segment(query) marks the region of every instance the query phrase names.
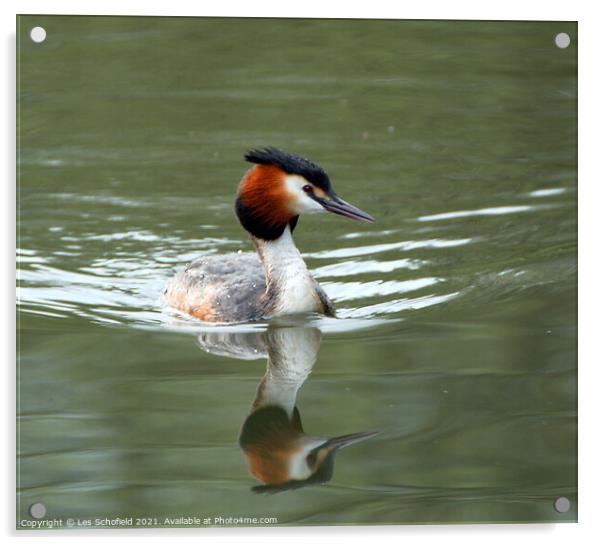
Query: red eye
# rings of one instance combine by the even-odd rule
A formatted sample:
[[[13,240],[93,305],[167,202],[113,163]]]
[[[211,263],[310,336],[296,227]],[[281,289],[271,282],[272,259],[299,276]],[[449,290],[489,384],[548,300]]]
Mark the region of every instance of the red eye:
[[[302,190],[307,193],[312,193],[313,191],[313,187],[311,185],[307,184],[302,187]]]

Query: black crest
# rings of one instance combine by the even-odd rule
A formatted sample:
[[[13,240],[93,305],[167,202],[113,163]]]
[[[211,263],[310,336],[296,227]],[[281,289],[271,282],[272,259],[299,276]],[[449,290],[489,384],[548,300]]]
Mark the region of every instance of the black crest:
[[[273,147],[269,147],[262,149],[252,150],[246,153],[244,157],[248,162],[265,165],[275,165],[281,168],[285,172],[289,174],[294,174],[302,176],[311,183],[327,192],[331,191],[331,186],[329,178],[327,174],[321,167],[306,159],[295,154]]]

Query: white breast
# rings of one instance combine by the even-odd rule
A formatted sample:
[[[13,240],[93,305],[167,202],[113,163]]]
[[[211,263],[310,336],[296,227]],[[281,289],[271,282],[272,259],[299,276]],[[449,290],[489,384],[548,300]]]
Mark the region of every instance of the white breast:
[[[261,241],[258,246],[267,273],[268,287],[272,284],[276,300],[273,315],[279,315],[321,311],[322,304],[316,290],[316,284],[292,238],[288,225],[282,235],[274,241]]]

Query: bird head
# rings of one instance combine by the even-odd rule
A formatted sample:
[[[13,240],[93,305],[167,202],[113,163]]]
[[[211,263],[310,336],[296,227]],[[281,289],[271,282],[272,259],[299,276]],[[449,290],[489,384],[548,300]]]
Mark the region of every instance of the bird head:
[[[249,151],[244,158],[255,165],[243,177],[238,190],[235,209],[242,226],[255,237],[266,240],[274,240],[280,237],[288,225],[294,230],[299,215],[325,212],[329,212],[361,221],[374,222],[373,217],[343,200],[335,193],[327,173],[319,166],[295,154],[275,148],[270,147],[264,149]]]
[[[245,455],[250,472],[256,478],[264,483],[252,489],[257,492],[276,492],[328,482],[332,478],[336,451],[342,448],[374,436],[378,432],[359,432],[331,438],[312,436],[305,434],[302,427],[299,413],[296,407],[290,419],[284,409],[277,406],[264,406],[255,411],[248,417],[243,425],[239,442]]]

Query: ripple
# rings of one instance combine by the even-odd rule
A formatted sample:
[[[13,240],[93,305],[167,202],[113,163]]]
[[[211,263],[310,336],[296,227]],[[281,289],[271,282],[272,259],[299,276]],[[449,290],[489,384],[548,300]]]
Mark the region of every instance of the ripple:
[[[68,232],[60,238],[66,244],[49,254],[28,248],[18,250],[19,280],[17,299],[21,310],[32,314],[60,318],[78,316],[98,323],[127,325],[140,328],[173,328],[179,331],[198,333],[200,327],[207,327],[196,319],[166,310],[160,305],[160,292],[175,268],[201,255],[214,253],[241,242],[227,238],[208,237],[190,240],[175,232],[164,235],[149,228],[110,233],[88,232],[74,236]],[[323,317],[305,316],[303,321],[319,319],[315,325],[324,331],[351,331],[375,326],[382,322],[378,315],[387,315],[387,320],[398,319],[391,314],[436,303],[440,300],[433,295],[426,298],[398,299],[388,302],[382,299],[432,287],[445,281],[436,275],[400,280],[379,278],[379,276],[399,270],[416,271],[432,265],[428,260],[415,258],[377,259],[377,254],[386,252],[452,248],[471,243],[474,239],[429,238],[422,240],[407,240],[329,249],[305,255],[322,260],[336,260],[311,270],[314,276],[322,281],[325,290],[336,303],[364,300],[366,305],[359,308],[340,310],[336,319],[323,321]],[[111,252],[94,253],[93,242],[111,243]],[[80,257],[80,266],[68,271],[71,256],[84,256],[92,252],[92,258]],[[68,247],[81,249],[80,254],[62,251]],[[129,250],[132,243],[138,244],[133,251]],[[366,275],[360,280],[351,280],[360,275]]]
[[[401,259],[389,261],[365,260],[352,260],[319,267],[311,271],[315,278],[334,277],[350,276],[368,273],[375,273],[377,272],[386,273],[401,269],[416,270],[429,262],[416,259]]]
[[[398,232],[398,230],[387,229],[387,230],[374,231],[354,232],[346,233],[338,237],[340,239],[350,239],[370,237],[374,237],[387,236]]]
[[[84,195],[69,193],[57,193],[51,196],[60,200],[65,200],[77,202],[91,202],[112,205],[122,207],[147,207],[151,206],[151,202],[146,202],[141,199],[130,199],[107,195]]]
[[[383,314],[396,313],[409,310],[415,310],[439,304],[444,303],[458,296],[460,292],[454,292],[449,294],[439,295],[433,294],[411,299],[404,298],[385,302],[358,308],[342,309],[337,313],[343,318],[358,318]]]
[[[413,241],[407,241],[343,248],[303,254],[304,256],[319,259],[325,259],[351,257],[366,255],[396,250],[402,250],[407,251],[417,249],[436,249],[460,246],[470,243],[473,239],[468,238],[462,239],[432,239]]]
[[[418,217],[417,221],[423,222],[432,221],[436,221],[448,219],[452,219],[477,216],[489,216],[500,215],[524,212],[535,210],[537,207],[530,205],[519,205],[515,206],[506,206],[485,208],[474,210],[466,210],[443,213]]]
[[[30,250],[22,249],[17,249],[16,262],[19,263],[44,263],[47,261],[42,257],[36,255],[36,252]]]
[[[562,193],[566,192],[566,188],[560,187],[556,188],[545,188],[529,192],[529,196],[534,197],[544,197],[562,194]]]
[[[381,280],[366,282],[327,282],[322,285],[327,293],[335,302],[362,299],[377,296],[384,296],[409,292],[418,290],[438,283],[444,280],[432,277],[403,281],[379,281]]]

